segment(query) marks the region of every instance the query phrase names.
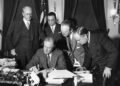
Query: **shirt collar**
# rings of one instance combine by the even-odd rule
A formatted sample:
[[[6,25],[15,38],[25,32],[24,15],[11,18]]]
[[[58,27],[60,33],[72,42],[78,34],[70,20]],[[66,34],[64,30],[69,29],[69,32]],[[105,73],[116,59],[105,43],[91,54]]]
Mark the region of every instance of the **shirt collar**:
[[[27,21],[24,17],[23,19],[24,23],[30,22],[29,23],[31,22],[29,21]]]
[[[70,35],[70,39],[71,41],[73,37],[73,33],[71,33]]]
[[[91,34],[89,30],[88,32],[88,45],[90,42],[90,38]]]
[[[50,58],[51,61],[52,54],[51,52],[50,54],[48,54]]]
[[[55,28],[56,24],[52,25],[54,26],[50,26],[51,28]]]

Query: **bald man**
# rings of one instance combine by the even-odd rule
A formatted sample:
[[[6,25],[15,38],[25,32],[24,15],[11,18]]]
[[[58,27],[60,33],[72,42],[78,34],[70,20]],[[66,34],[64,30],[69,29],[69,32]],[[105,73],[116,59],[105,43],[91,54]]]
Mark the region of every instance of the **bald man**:
[[[25,6],[24,8],[23,6],[22,13],[23,18],[19,21],[14,21],[12,25],[11,26],[8,31],[7,35],[6,39],[7,37],[8,48],[12,55],[15,56],[16,56],[17,67],[21,69],[24,69],[26,65],[31,59],[33,55],[39,47],[39,38],[44,38],[41,36],[44,36],[39,34],[43,34],[41,30],[40,32],[40,27],[38,22],[32,19],[32,8],[29,6]]]

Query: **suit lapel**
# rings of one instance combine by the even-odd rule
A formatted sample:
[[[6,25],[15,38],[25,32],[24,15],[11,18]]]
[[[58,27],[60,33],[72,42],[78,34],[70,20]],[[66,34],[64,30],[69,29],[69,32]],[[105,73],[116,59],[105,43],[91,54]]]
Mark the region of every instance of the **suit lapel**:
[[[76,44],[77,44],[76,40],[72,37],[71,44],[73,53],[75,49],[76,48]]]
[[[50,66],[55,68],[57,59],[58,58],[57,55],[57,53],[56,55],[54,50],[51,57],[51,59]]]
[[[72,51],[70,43],[70,37],[66,37],[67,46],[69,51]]]
[[[43,58],[42,64],[43,62],[43,67],[46,68],[48,68],[47,63],[47,56],[46,53],[45,55],[43,51],[43,56],[42,60]]]
[[[34,32],[36,30],[33,30],[37,28],[36,27],[33,21],[32,22],[31,20],[29,29],[30,33],[30,39],[33,40]]]
[[[52,31],[50,25],[49,27],[52,34],[52,35],[56,35],[58,31],[58,26],[57,23],[54,30],[54,34]]]
[[[91,34],[90,37],[90,41],[88,45],[90,52],[90,53],[94,55],[94,54],[96,50],[96,48],[97,44],[96,46],[97,40],[100,40],[95,38],[98,38],[93,34]]]
[[[22,22],[21,22],[25,29],[27,29],[27,28],[24,21],[22,19]]]
[[[94,35],[90,33],[89,38],[88,47],[90,48],[95,44],[95,40],[94,42],[95,39],[95,36]]]
[[[58,34],[58,25],[56,24],[55,28],[54,35]]]
[[[16,46],[19,42],[19,41],[21,38],[21,34],[23,33],[24,29],[26,29],[25,25],[22,19],[18,24],[14,25],[18,28],[15,29],[15,35],[14,36],[16,37],[13,37],[14,39],[13,45]]]
[[[67,41],[67,45],[69,49],[70,50],[74,52],[75,48],[76,48],[76,44],[77,44],[76,40],[72,37],[72,38],[71,40],[69,36],[67,39],[66,37]]]
[[[48,28],[49,31],[47,32],[50,32],[53,36],[53,33],[50,26]]]

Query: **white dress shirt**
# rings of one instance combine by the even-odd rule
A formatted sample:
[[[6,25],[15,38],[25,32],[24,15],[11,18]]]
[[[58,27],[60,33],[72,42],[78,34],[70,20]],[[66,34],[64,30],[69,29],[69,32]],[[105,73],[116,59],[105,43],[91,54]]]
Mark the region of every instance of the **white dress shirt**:
[[[30,22],[31,21],[27,21],[24,17],[23,20],[28,30],[29,30]]]
[[[50,26],[53,33],[54,33],[56,25],[56,24],[52,26]]]
[[[88,33],[88,45],[90,42],[90,35],[91,35],[89,30]]]
[[[47,56],[47,58],[49,54],[50,59],[49,57],[49,59],[51,62],[52,53],[48,54]]]

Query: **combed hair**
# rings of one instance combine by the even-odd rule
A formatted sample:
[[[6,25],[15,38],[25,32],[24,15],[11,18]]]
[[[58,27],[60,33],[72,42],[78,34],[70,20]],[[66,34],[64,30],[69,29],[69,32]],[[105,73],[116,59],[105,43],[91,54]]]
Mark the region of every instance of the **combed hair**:
[[[84,27],[83,27],[80,32],[80,35],[83,35],[88,33],[88,30]]]
[[[24,6],[22,9],[23,12],[25,8],[30,8],[32,11],[32,7],[30,6]]]
[[[71,21],[67,19],[65,20],[60,24],[63,25],[69,25],[67,26],[71,27]]]
[[[84,27],[78,27],[78,28],[73,30],[73,33],[77,33],[76,32],[80,34],[81,35],[87,34],[88,32],[88,30]]]
[[[60,24],[63,25],[67,25],[71,28],[70,29],[74,30],[77,29],[77,23],[75,19],[69,18],[65,20]]]
[[[44,42],[53,42],[54,45],[54,39],[51,37],[46,37],[44,40]]]
[[[54,16],[56,20],[56,14],[54,12],[50,12],[49,11],[48,16]]]

